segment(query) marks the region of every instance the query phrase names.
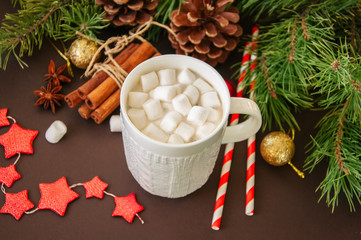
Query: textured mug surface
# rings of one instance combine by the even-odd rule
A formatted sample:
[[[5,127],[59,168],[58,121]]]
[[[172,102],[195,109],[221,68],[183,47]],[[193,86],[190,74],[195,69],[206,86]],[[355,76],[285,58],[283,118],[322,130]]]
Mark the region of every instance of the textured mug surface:
[[[213,170],[222,142],[234,142],[241,141],[256,133],[259,129],[261,125],[261,115],[257,105],[253,101],[243,98],[230,98],[228,89],[221,75],[212,67],[204,62],[194,58],[182,55],[175,55],[172,54],[155,57],[147,60],[140,64],[129,73],[122,86],[120,98],[121,105],[120,105],[124,126],[122,134],[125,154],[128,167],[133,176],[140,185],[147,191],[155,195],[172,198],[182,197],[187,195],[198,189],[205,184]],[[168,68],[181,70],[187,68],[213,85],[219,95],[222,105],[222,120],[213,132],[208,136],[204,138],[193,142],[182,144],[169,144],[160,142],[152,139],[145,135],[133,125],[127,114],[127,102],[128,94],[139,81],[141,75]],[[227,127],[227,121],[230,113],[234,113],[249,114],[248,119],[234,128]]]

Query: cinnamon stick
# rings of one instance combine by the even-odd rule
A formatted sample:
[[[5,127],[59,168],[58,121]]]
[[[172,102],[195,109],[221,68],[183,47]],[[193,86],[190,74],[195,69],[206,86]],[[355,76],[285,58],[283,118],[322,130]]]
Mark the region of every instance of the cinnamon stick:
[[[108,77],[107,79],[103,81],[100,85],[87,95],[85,102],[89,108],[94,109],[96,108],[116,90],[114,89],[118,89],[118,86],[112,78]],[[156,51],[156,50],[151,44],[147,42],[143,42],[124,63],[119,66],[128,73],[139,64],[144,61],[151,57]]]
[[[88,94],[85,100],[85,103],[88,107],[89,108],[93,110],[95,109],[103,102],[117,89],[118,89],[118,86],[111,77],[109,77],[105,80],[97,87],[91,92]]]
[[[95,122],[95,123],[99,124],[103,122],[120,104],[120,89],[118,88],[113,94],[96,109],[91,113],[91,117]]]
[[[65,102],[67,103],[70,108],[73,108],[82,102],[82,100],[79,96],[77,90],[77,89],[73,91],[68,94],[64,97]]]
[[[154,57],[162,55],[161,53],[157,52],[151,57]]]
[[[97,72],[94,76],[76,90],[80,98],[84,100],[88,94],[104,81],[108,76],[108,74],[103,71]],[[114,59],[119,65],[123,64],[130,55],[138,48],[140,44],[136,43],[131,43],[117,55]],[[113,64],[112,61],[110,64],[114,65]]]
[[[92,111],[85,103],[83,104],[78,108],[78,112],[82,118],[87,119],[89,119],[92,112]]]

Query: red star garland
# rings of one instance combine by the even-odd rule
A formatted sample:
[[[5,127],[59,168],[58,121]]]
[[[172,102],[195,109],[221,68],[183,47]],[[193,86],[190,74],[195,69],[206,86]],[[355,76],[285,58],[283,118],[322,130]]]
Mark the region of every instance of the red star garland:
[[[28,197],[28,193],[26,189],[22,191],[14,194],[10,193],[6,193],[5,196],[5,202],[4,206],[0,209],[0,213],[7,213],[13,215],[16,220],[19,220],[23,214],[25,212],[30,209],[34,207],[33,203],[29,201]]]
[[[48,209],[52,210],[57,213],[61,216],[64,216],[66,209],[68,204],[80,196],[77,193],[70,189],[68,185],[65,176],[53,183],[43,183],[39,184],[39,188],[41,193],[41,198],[39,201],[38,209]]]
[[[7,118],[7,110],[9,109],[5,108],[4,109],[0,109],[0,127],[6,126],[10,125],[10,123]]]
[[[16,165],[12,164],[7,167],[3,168],[4,167],[0,167],[0,183],[4,183],[7,187],[11,187],[13,183],[14,182],[22,177],[21,176],[17,171],[16,172],[15,166]]]
[[[38,133],[39,132],[35,130],[25,129],[21,127],[16,123],[14,123],[11,127],[8,132],[0,136],[0,144],[4,146],[5,150],[5,158],[9,158],[13,156],[18,153],[32,154],[33,152],[33,148],[32,144]]]
[[[90,181],[83,183],[83,185],[86,191],[86,198],[97,197],[97,198],[102,199],[104,195],[104,191],[108,186],[108,184],[101,181],[99,177],[97,176]]]
[[[28,198],[28,191],[24,190],[18,193],[6,193],[2,184],[1,188],[5,195],[5,203],[0,210],[0,213],[7,213],[12,215],[15,219],[19,220],[24,213],[30,214],[42,209],[49,209],[57,213],[61,216],[64,216],[68,204],[80,196],[70,188],[64,176],[53,183],[41,183],[39,186],[41,197],[39,201],[38,208],[30,212],[25,212],[27,211],[35,206]],[[118,197],[113,194],[104,191],[109,185],[101,181],[99,177],[95,176],[92,180],[84,183],[79,183],[71,186],[73,187],[82,185],[85,189],[86,193],[86,198],[96,197],[102,199],[105,193],[113,197],[116,205],[114,210],[112,216],[122,216],[127,222],[131,223],[136,215],[143,223],[145,222],[136,214],[144,209],[136,200],[134,192],[124,197]],[[33,154],[33,142],[39,131],[29,129],[25,129],[14,123],[10,128],[8,132],[0,136],[0,144],[5,148],[5,158],[9,158],[20,153]],[[15,165],[19,157],[15,162],[7,167],[0,167],[0,183],[9,187],[22,176],[15,170]],[[10,125],[7,115],[7,108],[0,109],[0,127]]]
[[[136,214],[144,209],[144,207],[137,202],[134,193],[132,193],[124,197],[114,197],[115,203],[115,208],[113,212],[112,216],[121,216],[127,221],[131,224]]]

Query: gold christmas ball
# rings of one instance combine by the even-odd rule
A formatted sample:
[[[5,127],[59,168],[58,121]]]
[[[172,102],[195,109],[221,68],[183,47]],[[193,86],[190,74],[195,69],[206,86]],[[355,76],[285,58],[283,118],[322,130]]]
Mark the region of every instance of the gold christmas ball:
[[[265,136],[262,141],[260,147],[260,152],[264,160],[268,163],[274,166],[281,166],[286,164],[290,162],[294,155],[295,151],[295,146],[293,141],[290,136],[280,131],[275,131],[277,132],[272,132]]]
[[[83,38],[82,38],[75,40],[71,45],[67,53],[67,55],[73,64],[77,67],[81,69],[86,69],[88,66],[91,60],[98,49],[99,47],[94,41]],[[100,54],[98,54],[95,60],[95,62],[99,60],[100,56]]]

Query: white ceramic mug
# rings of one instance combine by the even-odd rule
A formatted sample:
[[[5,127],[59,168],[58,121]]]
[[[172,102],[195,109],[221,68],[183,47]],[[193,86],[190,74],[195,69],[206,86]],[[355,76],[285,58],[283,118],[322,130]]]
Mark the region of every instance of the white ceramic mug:
[[[138,183],[147,191],[155,195],[172,198],[182,197],[187,195],[198,189],[205,184],[213,170],[222,143],[235,142],[241,141],[246,139],[257,132],[261,126],[262,119],[260,111],[256,103],[250,99],[242,98],[231,98],[227,86],[222,77],[215,69],[206,63],[192,57],[172,54],[173,55],[164,55],[152,58],[141,63],[128,74],[122,86],[120,98],[121,105],[120,106],[124,127],[122,131],[123,142],[127,164],[130,171]],[[133,125],[127,114],[127,104],[128,94],[139,82],[140,76],[150,72],[168,68],[181,70],[187,68],[212,84],[217,91],[221,101],[223,110],[221,122],[211,134],[205,138],[193,142],[182,144],[169,144],[160,142],[152,139],[145,135]],[[228,116],[233,113],[250,115],[245,121],[233,126],[227,126]]]

